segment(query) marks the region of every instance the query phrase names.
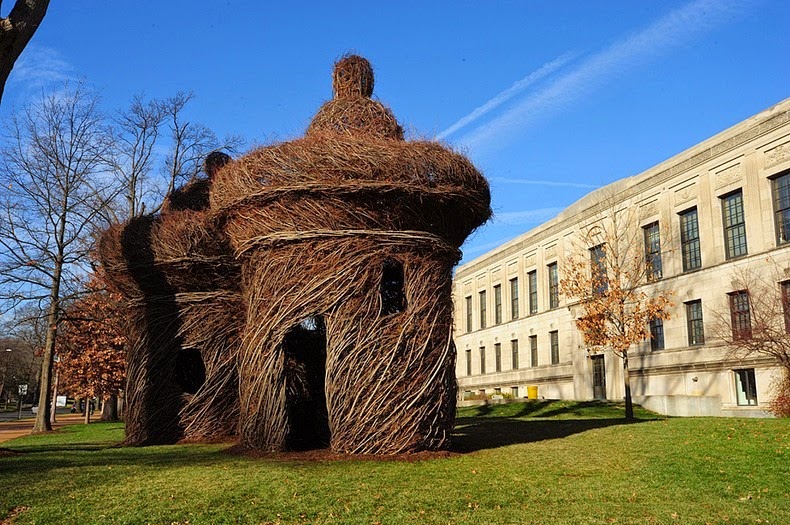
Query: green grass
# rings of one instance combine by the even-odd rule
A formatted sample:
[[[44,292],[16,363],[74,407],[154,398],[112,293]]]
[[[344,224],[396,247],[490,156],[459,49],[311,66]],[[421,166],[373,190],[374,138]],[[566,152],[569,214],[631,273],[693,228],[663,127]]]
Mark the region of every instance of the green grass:
[[[0,518],[21,506],[12,523],[160,523],[164,524],[263,523],[383,523],[566,524],[607,523],[790,523],[790,421],[711,418],[661,418],[640,410],[637,423],[624,423],[620,406],[600,403],[533,402],[460,409],[455,442],[460,455],[414,462],[349,460],[317,462],[254,458],[227,454],[228,445],[184,445],[132,448],[115,447],[124,432],[119,424],[74,425],[57,434],[23,438],[4,444],[16,454],[0,456]]]

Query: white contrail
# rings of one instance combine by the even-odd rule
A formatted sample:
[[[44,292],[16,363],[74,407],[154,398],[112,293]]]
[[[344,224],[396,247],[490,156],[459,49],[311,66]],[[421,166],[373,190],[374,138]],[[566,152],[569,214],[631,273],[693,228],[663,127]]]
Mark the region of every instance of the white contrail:
[[[565,208],[557,207],[543,208],[528,210],[495,213],[493,219],[495,223],[499,223],[507,225],[516,226],[535,225],[543,223],[558,215]]]
[[[491,177],[488,180],[493,183],[512,184],[563,187],[567,187],[587,189],[596,189],[601,186],[587,183],[583,183],[563,181],[540,180],[497,177]]]
[[[575,55],[571,53],[567,53],[543,65],[520,80],[516,82],[509,88],[501,92],[438,134],[436,139],[442,139],[452,134],[462,128],[468,125],[517,95],[531,85],[543,78],[549,75],[573,59]]]
[[[529,126],[548,113],[567,106],[591,91],[637,64],[642,63],[674,46],[687,42],[719,24],[729,14],[741,6],[733,0],[695,0],[661,18],[646,28],[613,44],[604,50],[588,58],[572,70],[560,76],[544,88],[530,95],[490,122],[481,126],[462,137],[458,142],[476,153],[502,145],[509,134]]]

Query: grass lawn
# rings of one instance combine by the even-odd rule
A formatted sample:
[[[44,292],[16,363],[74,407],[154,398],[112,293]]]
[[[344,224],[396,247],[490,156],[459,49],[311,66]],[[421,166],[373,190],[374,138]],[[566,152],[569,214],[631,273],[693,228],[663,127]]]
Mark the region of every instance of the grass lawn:
[[[713,418],[663,418],[637,410],[638,423],[624,424],[622,408],[612,404],[541,401],[459,409],[454,455],[412,462],[359,460],[315,461],[257,458],[228,454],[228,445],[185,445],[127,448],[112,446],[123,438],[122,424],[75,425],[51,435],[22,438],[3,444],[13,452],[0,451],[0,518],[12,516],[7,523],[67,524],[108,523],[206,524],[221,523],[358,523],[362,524],[443,523],[507,524],[662,523],[790,523],[790,421]]]

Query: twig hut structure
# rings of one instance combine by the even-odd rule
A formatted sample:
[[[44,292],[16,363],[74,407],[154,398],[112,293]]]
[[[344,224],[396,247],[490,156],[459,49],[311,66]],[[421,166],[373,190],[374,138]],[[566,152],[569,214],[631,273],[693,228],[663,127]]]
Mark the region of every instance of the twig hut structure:
[[[488,183],[466,158],[433,141],[404,141],[403,130],[388,108],[371,98],[374,80],[369,61],[352,54],[335,63],[332,100],[322,106],[302,138],[258,149],[211,174],[208,208],[168,210],[159,217],[142,219],[108,232],[102,245],[104,258],[137,311],[129,367],[130,443],[160,442],[182,437],[201,439],[222,437],[237,430],[242,445],[262,451],[330,447],[334,452],[394,454],[445,448],[455,419],[454,349],[451,338],[452,311],[451,276],[463,240],[491,215]],[[191,393],[174,376],[195,378]],[[222,398],[223,405],[208,409],[205,403]],[[170,298],[164,306],[157,302],[164,289]],[[183,371],[186,362],[200,373]],[[173,429],[160,437],[155,429]]]

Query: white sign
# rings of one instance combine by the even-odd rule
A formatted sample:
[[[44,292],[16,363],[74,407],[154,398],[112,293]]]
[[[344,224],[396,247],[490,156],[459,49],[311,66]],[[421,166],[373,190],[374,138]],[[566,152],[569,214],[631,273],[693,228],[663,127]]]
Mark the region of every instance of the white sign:
[[[63,395],[64,396],[58,395],[56,398],[56,406],[59,407],[65,407],[67,403],[67,396]]]
[[[23,395],[21,396],[27,395],[28,389],[28,385],[26,384],[20,384],[18,387],[18,391],[19,395]]]

